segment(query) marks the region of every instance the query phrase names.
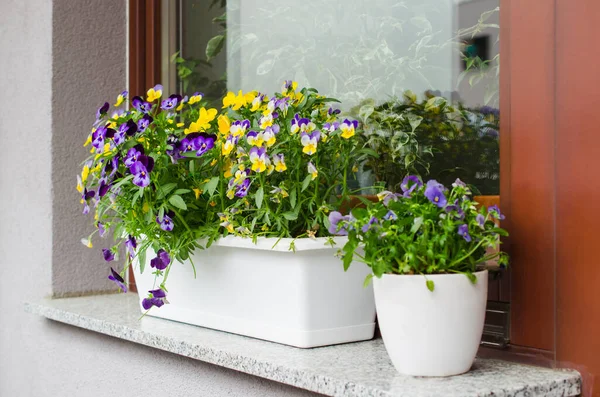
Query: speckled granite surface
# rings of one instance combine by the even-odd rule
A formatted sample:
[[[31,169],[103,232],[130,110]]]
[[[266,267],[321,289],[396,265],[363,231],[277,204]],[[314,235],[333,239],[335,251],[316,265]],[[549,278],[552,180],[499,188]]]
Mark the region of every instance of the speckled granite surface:
[[[212,330],[150,317],[141,318],[136,294],[121,294],[49,300],[25,304],[26,310],[53,320],[148,346],[330,396],[372,397],[379,396],[553,396],[574,396],[580,394],[581,378],[577,372],[553,370],[493,360],[477,359],[471,372],[464,375],[446,378],[417,378],[399,375],[392,366],[381,340],[377,340],[313,349],[300,349]]]

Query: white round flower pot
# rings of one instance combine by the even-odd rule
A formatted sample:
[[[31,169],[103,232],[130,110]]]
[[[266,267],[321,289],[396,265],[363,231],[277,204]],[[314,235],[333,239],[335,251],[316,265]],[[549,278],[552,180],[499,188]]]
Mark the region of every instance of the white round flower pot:
[[[474,284],[463,274],[441,275],[428,275],[427,278],[435,283],[434,291],[427,290],[424,275],[397,275],[385,274],[380,279],[374,278],[375,299],[379,324],[385,347],[395,368],[402,374],[416,376],[448,376],[466,373],[472,365],[480,343],[484,324],[487,298],[488,276],[487,270],[475,273],[478,282]]]
[[[168,304],[149,310],[149,315],[304,348],[372,339],[375,326],[375,307],[372,287],[363,287],[365,277],[371,272],[363,263],[354,263],[344,273],[342,261],[334,255],[347,239],[343,237],[334,237],[335,246],[328,245],[325,238],[280,239],[274,238],[259,238],[255,245],[250,238],[227,236],[214,243],[207,250],[198,250],[191,256],[197,272],[196,279],[190,261],[173,264],[166,284]],[[151,267],[147,264],[143,274],[136,265],[134,272],[141,303],[148,291],[158,287]],[[154,252],[147,251],[147,262],[155,256]],[[293,241],[295,252],[289,249]]]

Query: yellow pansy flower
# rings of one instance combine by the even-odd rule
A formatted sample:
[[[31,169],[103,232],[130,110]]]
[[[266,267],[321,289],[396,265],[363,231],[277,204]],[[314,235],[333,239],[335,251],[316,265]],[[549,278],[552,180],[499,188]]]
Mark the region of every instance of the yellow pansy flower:
[[[158,99],[162,96],[162,89],[163,89],[162,85],[156,85],[156,86],[152,88],[147,91],[147,100],[148,102],[152,102]]]
[[[184,131],[185,134],[187,134],[195,132],[204,131],[210,127],[210,122],[214,120],[217,114],[217,110],[213,108],[207,110],[203,107],[201,108],[199,113],[199,117],[197,121],[191,123],[189,128]]]
[[[245,97],[242,92],[240,89],[237,95],[232,92],[228,92],[228,94],[223,99],[223,107],[232,107],[233,110],[239,110],[242,106],[246,105],[246,101]]]
[[[220,133],[225,134],[229,133],[230,127],[231,127],[231,123],[227,115],[220,115],[217,120],[218,120],[218,124],[219,130]]]
[[[85,183],[89,175],[90,171],[90,170],[89,166],[85,165],[82,170],[81,179],[82,183]]]
[[[195,188],[193,190],[195,194],[196,199],[199,199],[200,195],[204,192],[202,190]]]
[[[203,97],[201,93],[196,92],[190,97],[188,102],[189,102],[190,105],[197,103],[201,101]],[[183,106],[183,103],[182,104]]]

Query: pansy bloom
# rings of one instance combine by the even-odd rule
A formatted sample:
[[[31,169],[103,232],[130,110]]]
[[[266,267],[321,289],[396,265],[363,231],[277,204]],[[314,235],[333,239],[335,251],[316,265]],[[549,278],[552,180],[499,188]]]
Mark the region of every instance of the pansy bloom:
[[[245,179],[243,182],[238,185],[237,186],[235,192],[235,196],[239,198],[242,198],[246,196],[250,187],[251,183],[250,179]]]
[[[130,167],[130,171],[134,176],[132,183],[140,187],[145,187],[149,185],[150,181],[150,173],[154,166],[154,160],[152,157],[141,155],[135,163]]]
[[[115,256],[113,252],[109,249],[103,248],[102,251],[104,259],[107,262],[113,261],[115,258]]]
[[[137,243],[135,237],[131,236],[130,234],[125,242],[125,244],[126,250],[128,254],[130,259],[132,259],[135,255],[135,251],[137,247]]]
[[[105,102],[97,111],[96,115],[96,119],[98,120],[104,116],[108,111],[109,107],[109,103],[107,102]]]
[[[462,224],[458,226],[458,234],[464,238],[466,242],[471,242],[472,240],[468,230],[468,225],[464,224]]]
[[[308,172],[311,176],[313,181],[314,180],[316,179],[318,175],[318,171],[312,162],[309,162],[307,166]]]
[[[147,91],[147,101],[149,102],[153,102],[161,97],[163,88],[162,85],[159,84],[151,88]]]
[[[351,121],[347,119],[345,119],[340,125],[339,127],[342,132],[341,134],[342,138],[347,139],[348,139],[355,135],[355,129],[358,128],[358,122],[355,120]]]
[[[266,170],[267,157],[265,147],[259,147],[261,148],[255,146],[250,150],[249,154],[249,158],[252,164],[251,170],[260,173]]]
[[[154,119],[146,113],[142,118],[138,120],[137,124],[138,128],[138,132],[142,133],[143,132],[147,129]]]
[[[284,155],[285,154],[281,153],[279,154],[275,154],[273,157],[273,161],[275,169],[275,171],[279,172],[283,172],[287,170],[287,167],[285,163]]]
[[[221,152],[223,156],[225,156],[229,155],[237,143],[238,139],[238,138],[232,135],[228,136],[224,143],[222,145]]]
[[[166,298],[166,294],[164,290],[159,288],[159,289],[152,290],[148,291],[149,293],[149,297],[143,299],[142,303],[142,307],[146,310],[148,310],[155,306],[159,308],[163,306],[165,303]]]
[[[263,130],[273,125],[274,115],[272,114],[266,114],[268,115],[263,115],[260,119],[259,124],[261,129],[263,129]]]
[[[198,149],[196,153],[197,156],[201,156],[209,150],[213,148],[216,138],[214,135],[210,135],[203,133],[202,133],[195,139],[196,141],[196,145]]]
[[[159,249],[158,253],[157,251],[157,256],[150,261],[150,266],[158,270],[164,270],[167,268],[171,261],[169,254],[164,250],[163,249]]]
[[[128,150],[127,154],[125,158],[124,163],[127,167],[131,167],[135,162],[137,162],[141,155],[143,155],[144,151],[142,146],[140,145],[136,145]]]
[[[314,154],[317,150],[317,145],[321,135],[319,131],[315,131],[310,134],[304,133],[301,134],[301,142],[303,146],[303,153],[310,155]]]
[[[246,136],[246,141],[247,139],[248,144],[259,147],[263,145],[264,141],[264,136],[263,132],[250,131]]]
[[[400,187],[403,192],[403,196],[406,197],[410,197],[410,195],[415,189],[419,188],[424,185],[423,184],[419,178],[419,177],[412,175],[407,175],[403,180],[401,183]]]
[[[441,208],[445,207],[447,203],[447,200],[444,194],[444,186],[435,180],[431,180],[427,182],[424,194],[432,203]]]
[[[138,111],[142,113],[149,113],[152,108],[152,104],[143,100],[140,96],[136,96],[132,98],[132,106]]]
[[[203,97],[203,94],[199,92],[195,92],[194,94],[189,97],[188,103],[191,105],[192,105],[201,101]]]
[[[127,97],[128,93],[128,91],[123,91],[122,93],[117,96],[117,99],[115,104],[113,105],[116,107],[120,106],[124,101]]]
[[[231,124],[229,132],[236,137],[240,137],[245,135],[248,128],[250,128],[250,121],[248,120],[238,120]]]
[[[174,94],[173,94],[161,102],[161,109],[166,110],[170,110],[174,109],[182,98],[180,95]]]
[[[343,223],[352,221],[353,217],[350,215],[343,215],[337,211],[333,211],[328,215],[329,225],[330,223],[328,230],[330,234],[335,235],[344,236],[348,235],[348,227]]]
[[[488,212],[490,215],[492,217],[499,220],[503,220],[506,218],[505,217],[500,211],[499,207],[497,205],[493,205],[488,207]]]
[[[219,132],[220,133],[225,135],[229,133],[230,131],[231,126],[231,122],[228,116],[226,115],[222,115],[218,116],[217,121]]]
[[[156,218],[156,222],[159,223],[161,229],[165,231],[172,231],[174,227],[174,224],[172,219],[173,213],[169,213],[171,214],[163,214],[162,220],[158,217]]]
[[[117,273],[111,266],[111,273],[108,277],[108,279],[116,283],[118,287],[123,291],[121,292],[127,292],[127,288],[125,282],[125,280],[121,277],[119,273]]]

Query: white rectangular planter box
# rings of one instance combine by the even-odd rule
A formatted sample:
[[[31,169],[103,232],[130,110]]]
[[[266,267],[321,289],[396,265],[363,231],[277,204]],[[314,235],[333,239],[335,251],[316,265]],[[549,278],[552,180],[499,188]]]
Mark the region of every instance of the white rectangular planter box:
[[[172,264],[167,283],[169,304],[149,310],[149,315],[294,346],[306,348],[371,339],[374,334],[375,307],[372,285],[363,288],[363,282],[370,269],[362,263],[353,263],[345,273],[341,260],[333,255],[347,241],[345,237],[335,237],[336,246],[326,245],[326,238],[281,239],[274,247],[277,238],[259,238],[255,245],[250,238],[228,236],[219,240],[206,250],[197,250],[192,257],[197,273],[195,280],[190,262]],[[158,287],[151,266],[147,265],[142,275],[136,265],[134,271],[141,302],[147,295],[147,291]],[[152,252],[147,252],[147,262],[156,255]],[[295,245],[295,252],[289,250],[292,240]]]

